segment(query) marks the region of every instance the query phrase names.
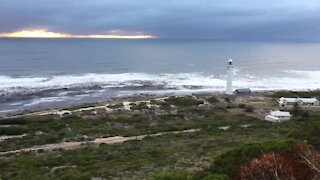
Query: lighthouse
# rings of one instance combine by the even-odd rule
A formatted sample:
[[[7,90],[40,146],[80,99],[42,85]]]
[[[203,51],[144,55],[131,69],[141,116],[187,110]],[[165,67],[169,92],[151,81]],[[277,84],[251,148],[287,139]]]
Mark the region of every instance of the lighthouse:
[[[232,82],[233,66],[233,62],[231,58],[228,62],[227,69],[227,82],[226,93],[227,95],[231,95],[233,94],[232,87]]]

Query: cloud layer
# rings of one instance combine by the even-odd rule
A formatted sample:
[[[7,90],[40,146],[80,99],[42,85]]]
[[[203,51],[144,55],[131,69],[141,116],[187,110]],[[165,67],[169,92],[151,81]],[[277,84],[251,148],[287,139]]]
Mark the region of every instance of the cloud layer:
[[[51,31],[72,34],[90,35],[91,34],[116,34],[125,35],[148,34],[154,35],[163,38],[205,38],[228,39],[302,39],[309,40],[317,38],[320,27],[320,1],[316,0],[311,0],[305,1],[299,0],[256,0],[252,1],[246,0],[143,0],[25,0],[21,1],[7,0],[0,0],[0,32],[11,32],[28,29],[47,29]]]

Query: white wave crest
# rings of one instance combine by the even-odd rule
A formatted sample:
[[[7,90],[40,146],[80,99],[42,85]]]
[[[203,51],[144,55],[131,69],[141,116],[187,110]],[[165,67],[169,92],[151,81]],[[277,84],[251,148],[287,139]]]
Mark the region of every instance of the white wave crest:
[[[0,76],[0,92],[13,91],[23,91],[27,89],[45,89],[58,88],[81,87],[96,85],[103,87],[101,88],[122,87],[136,87],[148,85],[151,86],[157,86],[161,85],[169,88],[186,89],[206,89],[218,91],[223,91],[226,84],[224,75],[219,76],[207,75],[200,73],[157,74],[137,73],[109,74],[94,74],[77,75],[70,75],[46,77],[21,77],[17,78],[5,76]],[[290,70],[288,71],[283,71],[277,76],[259,76],[237,73],[234,78],[234,84],[235,88],[242,88],[247,87],[256,90],[314,90],[320,88],[320,71],[298,71]]]

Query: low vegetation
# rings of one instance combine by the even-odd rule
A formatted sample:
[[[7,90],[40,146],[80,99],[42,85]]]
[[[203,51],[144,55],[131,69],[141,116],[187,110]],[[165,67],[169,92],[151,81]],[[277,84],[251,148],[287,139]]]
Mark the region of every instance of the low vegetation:
[[[172,105],[179,106],[197,106],[204,103],[203,101],[197,100],[191,97],[192,96],[178,97],[172,96],[165,100],[168,103]]]
[[[220,102],[219,99],[215,96],[211,96],[207,98],[207,101],[212,104],[216,104]]]
[[[130,111],[121,109],[102,115],[81,116],[81,113],[71,115],[66,117],[50,116],[25,117],[0,120],[0,125],[7,125],[0,128],[1,135],[17,135],[26,134],[22,137],[9,139],[0,142],[0,179],[24,179],[28,177],[35,179],[89,179],[93,177],[111,179],[219,179],[224,180],[233,178],[250,170],[254,170],[250,164],[254,158],[262,161],[261,155],[275,152],[293,152],[293,145],[305,141],[315,148],[320,149],[320,112],[315,111],[309,112],[309,116],[305,119],[301,116],[295,116],[292,121],[277,124],[273,124],[253,117],[254,113],[245,110],[248,106],[242,107],[235,105],[219,103],[214,100],[208,101],[214,96],[202,97],[212,104],[216,103],[220,106],[207,105],[200,100],[191,96],[184,97],[171,97],[165,100],[151,100],[150,105],[158,105],[159,109],[148,107],[146,103],[132,102]],[[188,129],[201,129],[191,133],[166,134],[153,137],[149,136],[140,141],[138,140],[128,141],[124,143],[107,145],[103,144],[98,147],[86,143],[85,139],[92,140],[99,137],[126,136],[132,136],[164,132],[181,131]],[[52,151],[40,150],[36,152],[27,152],[16,154],[1,155],[2,152],[40,145],[70,141],[84,141],[84,146],[79,149],[59,149]]]
[[[271,96],[275,98],[283,97],[292,98],[300,97],[301,98],[306,98],[315,97],[320,98],[320,91],[298,91],[300,92],[292,91],[280,91],[273,93]]]
[[[115,104],[111,104],[107,106],[107,107],[111,109],[115,109],[122,108],[124,106],[123,103],[117,103]]]

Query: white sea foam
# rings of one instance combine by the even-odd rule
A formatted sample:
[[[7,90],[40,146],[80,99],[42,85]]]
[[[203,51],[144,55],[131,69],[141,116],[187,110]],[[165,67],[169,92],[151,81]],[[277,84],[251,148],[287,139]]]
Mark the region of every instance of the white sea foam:
[[[133,96],[141,94],[164,95],[187,95],[192,93],[221,92],[225,91],[226,81],[226,75],[206,75],[202,73],[151,74],[143,73],[125,73],[123,74],[95,74],[69,75],[46,77],[19,77],[17,78],[5,76],[0,76],[0,115],[16,111],[37,107],[50,107],[50,105],[68,104],[86,102],[93,102],[109,98]],[[274,72],[267,75],[246,74],[239,70],[234,72],[234,88],[250,88],[256,91],[269,90],[313,90],[320,89],[320,71],[303,71],[289,70],[278,72]]]
[[[205,75],[201,73],[188,73],[166,74],[158,74],[160,75],[143,73],[125,73],[121,74],[92,74],[60,76],[44,77],[22,77],[16,78],[5,76],[0,76],[0,94],[3,93],[40,89],[66,88],[75,87],[82,87],[98,85],[102,88],[141,87],[148,85],[149,86],[163,86],[167,88],[171,88],[180,90],[187,89],[206,89],[218,91],[224,90],[226,82],[225,81],[225,76],[219,76]],[[235,76],[234,85],[237,88],[249,87],[255,90],[312,90],[320,88],[320,71],[298,71],[290,70],[288,71],[283,71],[282,74],[280,72],[278,77],[274,76],[257,76],[239,73]]]
[[[44,97],[46,98],[41,98],[33,100],[31,103],[25,104],[22,106],[32,106],[44,103],[55,102],[62,102],[68,99],[68,97]]]

